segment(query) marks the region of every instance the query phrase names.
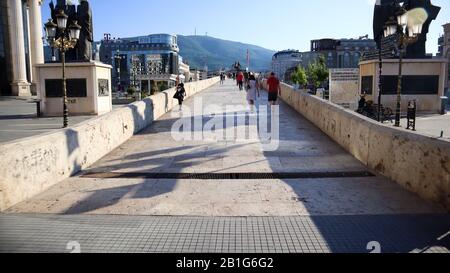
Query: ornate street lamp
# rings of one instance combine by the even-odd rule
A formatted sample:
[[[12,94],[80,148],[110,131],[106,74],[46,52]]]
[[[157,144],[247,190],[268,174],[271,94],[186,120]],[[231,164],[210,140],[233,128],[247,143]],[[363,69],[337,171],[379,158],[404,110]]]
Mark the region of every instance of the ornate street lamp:
[[[67,88],[65,70],[65,53],[69,50],[74,48],[77,44],[80,34],[81,26],[77,25],[77,21],[73,21],[73,23],[67,28],[68,16],[61,9],[56,16],[57,21],[57,25],[50,19],[45,25],[46,34],[47,40],[49,44],[53,49],[58,49],[61,53],[62,65],[62,74],[63,108],[63,128],[67,128],[68,124],[68,109]]]
[[[422,32],[423,22],[419,20],[411,20],[408,17],[408,13],[404,7],[400,5],[399,10],[396,14],[397,18],[392,17],[386,22],[384,32],[384,36],[387,37],[393,35],[397,35],[397,49],[399,57],[399,70],[397,88],[397,101],[395,121],[395,126],[400,128],[401,112],[401,104],[402,82],[402,66],[403,56],[408,46],[418,41],[419,36]]]
[[[382,111],[381,104],[381,99],[383,86],[382,79],[383,64],[382,53],[382,44],[380,40],[380,43],[378,51],[379,65],[378,70],[379,68],[378,83],[378,111],[377,120],[378,122],[382,122],[381,117],[381,109]]]
[[[116,53],[113,58],[115,62],[116,69],[117,81],[117,90],[115,91],[120,91],[121,87],[121,63],[124,58],[125,60],[125,57],[121,56],[119,49],[118,51],[117,49]]]

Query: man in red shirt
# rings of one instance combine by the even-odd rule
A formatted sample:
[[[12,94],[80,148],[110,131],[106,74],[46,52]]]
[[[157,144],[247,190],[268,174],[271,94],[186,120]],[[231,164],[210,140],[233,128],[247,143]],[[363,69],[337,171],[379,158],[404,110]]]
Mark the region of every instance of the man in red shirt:
[[[243,89],[244,76],[242,72],[239,72],[238,76],[237,77],[237,83],[239,87],[239,90],[242,91]]]
[[[269,87],[268,94],[268,100],[271,105],[275,105],[278,99],[278,95],[281,95],[281,89],[280,82],[275,75],[275,74],[273,71],[267,81],[268,87]]]

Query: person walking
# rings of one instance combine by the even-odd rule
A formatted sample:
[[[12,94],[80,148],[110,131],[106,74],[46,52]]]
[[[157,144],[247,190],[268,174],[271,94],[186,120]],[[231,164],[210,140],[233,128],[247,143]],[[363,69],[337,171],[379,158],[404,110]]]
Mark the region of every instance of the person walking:
[[[274,72],[273,71],[270,75],[270,76],[267,81],[268,87],[269,87],[268,94],[268,100],[269,104],[274,105],[277,103],[278,99],[278,95],[281,95],[281,89],[280,82],[277,77],[276,77]]]
[[[225,78],[225,74],[222,72],[220,75],[220,84],[223,85],[224,83]]]
[[[244,75],[244,86],[247,86],[249,80],[250,72],[245,72]]]
[[[241,72],[239,72],[236,79],[237,81],[237,85],[239,86],[239,90],[241,91],[243,90],[244,78],[244,74]]]
[[[174,98],[178,100],[179,104],[179,108],[180,112],[182,110],[182,106],[185,96],[186,98],[186,93],[183,82],[182,84],[181,82],[180,84],[178,84],[176,92],[174,96]]]
[[[250,74],[248,82],[247,96],[247,100],[250,106],[250,109],[253,114],[254,111],[257,98],[258,97],[260,96],[259,89],[259,85],[254,75],[252,74]]]

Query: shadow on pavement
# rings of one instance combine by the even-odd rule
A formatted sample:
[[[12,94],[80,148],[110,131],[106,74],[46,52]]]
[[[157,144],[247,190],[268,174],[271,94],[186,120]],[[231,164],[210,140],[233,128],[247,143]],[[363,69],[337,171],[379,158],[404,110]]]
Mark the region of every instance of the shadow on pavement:
[[[446,214],[426,214],[408,215],[400,214],[324,215],[320,216],[314,215],[315,204],[311,204],[305,199],[300,187],[295,187],[292,180],[282,181],[292,187],[298,199],[313,216],[307,216],[311,221],[301,235],[312,245],[319,240],[323,240],[332,252],[356,252],[367,253],[371,251],[367,249],[368,243],[374,241],[380,244],[382,252],[418,252],[426,250],[431,247],[441,247],[449,249],[450,216]],[[311,160],[311,155],[327,157],[337,154],[347,155],[346,151],[288,106],[281,104],[280,119],[280,146],[277,150],[262,153],[266,158],[276,156],[300,162]],[[208,160],[222,157],[224,152],[244,146],[243,144],[209,150],[206,158],[205,149],[208,145],[198,146],[188,145],[137,153],[128,155],[123,158],[126,162],[120,163],[107,162],[100,166],[89,169],[88,172],[118,171],[122,169],[138,168],[140,172],[159,172],[169,163],[177,163],[171,165],[170,171],[174,173],[182,173],[187,167],[198,166]],[[103,189],[90,192],[88,197],[81,200],[62,214],[82,214],[117,204],[120,200],[126,196],[132,199],[150,198],[172,192],[177,184],[177,180],[164,180],[163,185],[158,191],[150,189],[156,181],[144,180],[131,185]],[[167,132],[176,119],[157,121],[150,127],[144,130],[143,126],[144,120],[137,112],[137,106],[129,105],[135,113],[134,118],[136,130],[141,132],[138,136]],[[323,145],[306,149],[291,144],[300,141],[323,141]],[[73,152],[77,147],[77,137],[75,133],[68,132],[68,151]],[[145,115],[152,115],[151,101],[146,100]],[[296,116],[299,120],[290,120],[286,117]],[[275,235],[283,230],[273,230]],[[310,189],[316,191],[320,196],[320,189]],[[172,156],[175,151],[181,156]],[[273,165],[271,170],[275,171],[277,166]],[[311,229],[315,232],[307,233]],[[209,118],[202,117],[207,121]],[[264,95],[261,100],[265,99]]]

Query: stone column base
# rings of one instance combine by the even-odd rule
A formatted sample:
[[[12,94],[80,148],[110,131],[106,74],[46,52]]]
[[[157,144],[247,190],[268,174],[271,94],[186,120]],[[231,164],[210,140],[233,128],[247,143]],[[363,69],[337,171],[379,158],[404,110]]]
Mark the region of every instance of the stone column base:
[[[17,83],[13,83],[11,84],[12,90],[12,96],[20,96],[18,97],[27,96],[31,96],[30,85],[29,83],[24,82],[21,82]]]
[[[37,94],[38,83],[32,83],[30,87],[30,91],[32,95],[32,96],[36,96]]]

